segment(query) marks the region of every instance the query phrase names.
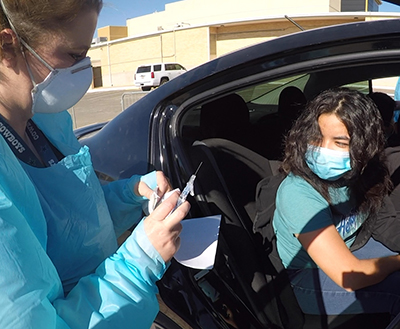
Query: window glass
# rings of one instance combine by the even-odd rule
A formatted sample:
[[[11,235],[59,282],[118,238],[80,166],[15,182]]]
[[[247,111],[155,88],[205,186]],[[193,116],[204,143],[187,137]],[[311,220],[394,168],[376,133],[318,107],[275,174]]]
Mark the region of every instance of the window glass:
[[[368,94],[369,92],[369,82],[367,81],[359,81],[361,82],[357,82],[344,85],[341,87],[345,87],[353,90],[357,90],[365,94]]]
[[[151,71],[151,66],[140,66],[139,68],[138,66],[137,73],[146,73]]]
[[[367,95],[370,91],[370,84],[371,82],[372,92],[381,92],[385,93],[394,98],[395,91],[397,83],[399,78],[397,75],[393,77],[389,77],[374,79],[370,80],[360,81],[344,85],[341,87],[345,87],[357,90]]]
[[[400,85],[398,85],[399,77],[400,76],[392,76],[394,77],[389,77],[377,79],[372,80],[373,90],[373,91],[378,92],[383,92],[387,93],[391,96],[399,100],[398,97],[398,92]]]
[[[292,86],[298,87],[302,91],[304,91],[305,86],[310,76],[309,74],[304,74],[283,78],[252,86],[248,88],[236,91],[235,93],[242,97],[247,104],[250,114],[250,122],[254,124],[258,122],[263,117],[270,114],[276,113],[278,109],[279,96],[281,92],[285,87]],[[192,126],[199,126],[200,122],[200,107],[186,114],[184,124]]]
[[[292,86],[298,87],[300,90],[304,91],[304,88],[309,78],[309,74],[295,76],[278,80],[271,81],[263,84],[257,85],[247,89],[237,92],[246,102],[250,102],[254,104],[263,105],[278,105],[279,96],[281,92],[285,87]]]
[[[154,70],[155,72],[160,71],[161,71],[161,64],[156,64],[158,65],[154,65]]]

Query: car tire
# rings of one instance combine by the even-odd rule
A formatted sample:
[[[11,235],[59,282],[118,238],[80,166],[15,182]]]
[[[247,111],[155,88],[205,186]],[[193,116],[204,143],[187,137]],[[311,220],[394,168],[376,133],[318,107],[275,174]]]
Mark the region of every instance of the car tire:
[[[169,81],[168,78],[162,78],[160,82],[160,86],[168,82]]]
[[[180,326],[170,318],[166,315],[160,311],[157,316],[152,325],[150,329],[182,329],[182,327]]]
[[[142,87],[142,89],[141,87],[142,91],[150,91],[151,89],[151,87]]]

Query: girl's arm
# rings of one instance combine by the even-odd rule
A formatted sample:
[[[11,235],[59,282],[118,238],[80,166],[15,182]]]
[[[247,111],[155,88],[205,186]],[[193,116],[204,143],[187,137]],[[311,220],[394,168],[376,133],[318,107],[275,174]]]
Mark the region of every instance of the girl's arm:
[[[349,291],[354,291],[380,282],[393,272],[400,269],[400,255],[373,259],[361,260],[354,256],[348,248],[334,226],[334,224],[323,228],[306,233],[296,234],[296,236],[304,248],[317,265],[336,283],[340,286]]]

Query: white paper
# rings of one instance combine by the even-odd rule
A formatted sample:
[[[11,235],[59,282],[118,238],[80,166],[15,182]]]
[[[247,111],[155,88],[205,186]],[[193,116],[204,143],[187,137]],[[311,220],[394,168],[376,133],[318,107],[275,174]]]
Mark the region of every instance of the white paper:
[[[199,269],[212,269],[214,265],[216,252],[217,248],[219,231],[221,219],[221,215],[216,215],[207,217],[188,219],[182,221],[182,231],[180,235],[181,243],[179,250],[175,255],[175,259],[180,263],[188,267]]]

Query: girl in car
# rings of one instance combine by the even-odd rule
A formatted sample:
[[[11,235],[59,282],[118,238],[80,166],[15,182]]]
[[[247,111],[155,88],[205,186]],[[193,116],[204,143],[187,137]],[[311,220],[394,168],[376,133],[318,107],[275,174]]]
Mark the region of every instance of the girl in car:
[[[378,212],[384,205],[384,199],[392,187],[385,163],[384,150],[385,141],[379,113],[371,99],[361,93],[347,89],[336,89],[323,92],[310,102],[291,130],[286,141],[284,160],[281,168],[286,177],[278,189],[273,224],[276,233],[278,253],[288,273],[297,299],[305,314],[345,314],[389,312],[393,315],[400,313],[400,256],[372,237],[359,249],[354,252],[354,241],[361,230],[367,227],[376,227],[374,222]]]
[[[102,4],[102,0],[0,0],[0,55],[0,261],[2,269],[0,275],[0,329],[35,328],[150,328],[158,310],[156,281],[161,278],[179,245],[180,223],[190,209],[187,201],[168,217],[178,198],[178,193],[174,193],[149,216],[140,222],[142,204],[149,198],[157,185],[160,196],[171,189],[166,178],[160,171],[113,182],[105,186],[101,186],[92,166],[88,147],[82,147],[73,135],[72,122],[67,110],[80,100],[91,84],[92,74],[90,59],[86,55],[90,46]],[[129,238],[118,248],[116,238],[135,223],[139,223]]]

